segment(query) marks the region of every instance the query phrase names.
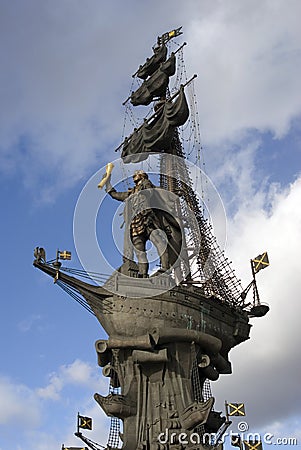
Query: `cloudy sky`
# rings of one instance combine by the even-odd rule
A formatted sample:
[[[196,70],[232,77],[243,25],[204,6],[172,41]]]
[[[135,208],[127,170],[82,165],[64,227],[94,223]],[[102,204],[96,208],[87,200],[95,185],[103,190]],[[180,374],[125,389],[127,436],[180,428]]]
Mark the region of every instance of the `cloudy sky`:
[[[184,31],[186,68],[189,74],[198,73],[195,88],[198,96],[199,114],[207,173],[219,191],[226,210],[228,237],[226,251],[244,285],[250,280],[249,259],[268,249],[272,266],[257,275],[262,299],[271,305],[269,316],[252,321],[251,339],[232,351],[233,375],[222,377],[212,388],[221,409],[224,401],[245,401],[250,431],[273,434],[277,437],[297,437],[301,445],[300,330],[300,269],[299,256],[301,236],[301,128],[301,34],[300,23],[301,5],[298,0],[185,0],[143,1],[61,0],[43,1],[0,0],[0,49],[1,59],[0,84],[0,158],[2,214],[1,226],[2,246],[2,289],[0,387],[0,449],[35,450],[53,450],[80,442],[73,437],[77,411],[94,417],[95,427],[92,438],[105,445],[108,423],[92,398],[95,391],[106,394],[108,387],[97,366],[94,342],[104,335],[95,319],[52,284],[51,280],[31,267],[35,245],[45,246],[49,257],[54,257],[56,248],[72,250],[77,265],[72,233],[74,209],[80,193],[88,179],[101,167],[116,156],[112,150],[120,143],[123,124],[122,102],[130,91],[131,75],[150,53],[150,49],[158,35],[181,25]]]

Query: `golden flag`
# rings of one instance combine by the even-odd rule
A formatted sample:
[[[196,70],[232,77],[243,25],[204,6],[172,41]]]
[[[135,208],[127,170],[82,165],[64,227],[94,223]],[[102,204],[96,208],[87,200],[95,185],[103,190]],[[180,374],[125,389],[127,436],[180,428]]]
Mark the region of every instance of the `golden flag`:
[[[259,441],[255,440],[249,440],[247,441],[245,440],[243,441],[245,450],[263,450],[262,443],[259,439]]]
[[[66,251],[59,252],[59,258],[63,260],[71,260],[71,253],[72,252],[68,251],[64,250]]]
[[[258,256],[252,260],[252,262],[255,274],[256,273],[260,271],[260,270],[265,268],[269,266],[269,261],[267,252],[264,252],[264,253]]]
[[[244,403],[227,403],[227,406],[229,411],[228,415],[231,416],[245,416],[245,412]]]
[[[79,428],[88,429],[88,430],[92,430],[92,418],[79,415],[78,418],[78,424]]]

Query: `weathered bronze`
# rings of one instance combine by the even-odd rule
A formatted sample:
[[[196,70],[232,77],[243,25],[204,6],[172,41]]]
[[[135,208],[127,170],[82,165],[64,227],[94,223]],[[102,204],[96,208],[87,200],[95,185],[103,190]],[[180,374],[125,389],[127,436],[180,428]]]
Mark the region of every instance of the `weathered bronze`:
[[[214,399],[196,398],[195,385],[199,385],[201,392],[205,378],[215,380],[222,374],[231,374],[231,365],[228,359],[230,349],[249,338],[250,327],[247,313],[240,309],[231,307],[223,301],[213,297],[208,298],[202,293],[202,289],[195,286],[179,286],[157,296],[141,298],[131,298],[127,293],[136,290],[139,280],[129,276],[126,284],[120,280],[117,294],[113,294],[105,287],[96,287],[60,272],[59,280],[74,288],[84,297],[109,337],[107,340],[96,341],[96,350],[98,357],[98,363],[103,369],[103,375],[109,377],[113,386],[120,389],[120,394],[105,397],[97,393],[94,398],[108,416],[123,419],[123,448],[127,450],[142,448],[158,449],[158,440],[160,433],[167,433],[170,440],[172,433],[192,432],[200,426],[207,424],[203,431],[215,429],[224,423],[224,419],[211,414]],[[34,265],[55,278],[56,269],[36,259]],[[151,283],[150,291],[153,293],[156,288],[157,277],[142,281]],[[142,286],[140,290],[140,294],[146,289]],[[118,272],[113,276],[118,279]]]
[[[128,138],[125,139],[121,156],[125,163],[136,163],[146,159],[150,153],[174,153],[174,149],[171,144],[174,137],[176,128],[184,124],[187,120],[189,116],[189,110],[184,90],[182,87],[173,103],[170,99],[161,104],[160,109],[155,112],[153,118],[147,121]]]
[[[124,258],[133,260],[133,255],[132,246],[134,247],[138,261],[138,268],[140,276],[146,278],[148,275],[148,270],[149,266],[146,255],[146,243],[148,239],[154,244],[160,257],[162,271],[165,272],[174,264],[180,253],[182,242],[182,232],[179,219],[178,222],[175,217],[175,199],[168,198],[168,193],[157,189],[148,178],[148,175],[142,170],[137,170],[133,176],[135,186],[124,192],[117,192],[112,186],[110,182],[110,176],[106,182],[106,191],[113,199],[126,202],[124,213],[125,225]],[[171,207],[168,212],[168,205]]]
[[[106,186],[106,192],[114,199],[124,202],[125,239],[122,265],[99,287],[79,279],[77,275],[88,276],[84,271],[74,270],[75,277],[70,275],[57,259],[47,263],[44,249],[36,247],[34,266],[51,276],[54,281],[97,318],[109,338],[95,342],[98,363],[104,376],[110,379],[110,393],[106,396],[96,393],[95,400],[112,420],[123,420],[123,431],[120,435],[123,450],[193,450],[214,448],[212,441],[201,440],[208,433],[223,434],[231,422],[214,409],[214,399],[205,389],[208,380],[215,381],[223,374],[231,374],[232,370],[228,355],[231,349],[249,338],[250,329],[249,316],[262,316],[268,311],[259,301],[255,304],[245,303],[247,293],[251,286],[256,286],[255,278],[243,292],[230,266],[217,244],[210,227],[204,217],[192,185],[177,127],[186,122],[189,112],[183,86],[175,96],[168,99],[167,85],[169,76],[174,72],[174,55],[167,59],[166,41],[181,34],[180,28],[158,38],[154,54],[136,73],[144,80],[143,88],[132,95],[133,104],[147,104],[160,94],[157,112],[124,141],[122,156],[124,162],[138,162],[147,158],[150,153],[162,153],[161,159],[160,188],[154,186],[144,171],[136,170],[133,177],[134,186],[125,192],[117,192],[111,183],[112,163],[108,164],[106,172],[98,187]],[[149,239],[153,242],[160,258],[161,270],[153,276],[149,276],[149,266],[146,256],[146,243]],[[196,259],[197,276],[193,278],[188,256],[186,235],[193,244],[192,252]],[[90,440],[79,433],[75,434],[94,449]],[[180,163],[164,157],[171,153],[177,156]],[[116,442],[107,444],[110,448],[118,446],[119,435]],[[222,449],[222,445],[215,442],[215,448]],[[265,263],[261,254],[259,264]],[[182,271],[182,279],[176,276]],[[193,221],[188,211],[193,213]],[[66,260],[70,252],[65,252]]]

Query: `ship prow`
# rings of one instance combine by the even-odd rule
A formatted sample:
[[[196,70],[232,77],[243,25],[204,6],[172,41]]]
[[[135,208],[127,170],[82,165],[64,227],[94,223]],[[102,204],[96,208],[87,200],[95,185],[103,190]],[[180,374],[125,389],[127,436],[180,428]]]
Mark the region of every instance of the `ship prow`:
[[[65,273],[58,268],[53,264],[49,264],[36,259],[32,262],[34,266],[51,277],[52,277],[55,283],[59,281],[66,284],[71,288],[77,289],[78,291],[89,294],[94,294],[98,299],[103,299],[111,295],[109,291],[102,286],[97,286],[83,281],[75,277],[69,275]]]
[[[238,344],[248,339],[251,327],[248,315],[243,309],[230,305],[219,298],[212,295],[206,295],[202,288],[191,283],[176,285],[174,279],[168,274],[162,274],[145,279],[125,275],[124,266],[113,273],[101,287],[83,281],[62,271],[61,267],[57,267],[55,262],[51,264],[36,259],[32,264],[37,268],[53,278],[60,286],[67,286],[79,295],[96,317],[103,328],[109,336],[109,346],[117,342],[138,349],[148,349],[155,352],[164,344],[168,342],[195,342],[209,355],[208,366],[203,367],[204,375],[211,380],[216,380],[220,374],[231,373],[231,365],[228,359],[229,351]]]

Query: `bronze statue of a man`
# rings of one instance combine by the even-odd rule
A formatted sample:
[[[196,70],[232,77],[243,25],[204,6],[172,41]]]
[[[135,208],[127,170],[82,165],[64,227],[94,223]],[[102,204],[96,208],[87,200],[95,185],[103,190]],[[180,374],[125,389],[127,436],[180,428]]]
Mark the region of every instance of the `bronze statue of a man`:
[[[141,277],[148,277],[148,273],[149,265],[146,254],[146,244],[149,239],[155,245],[161,262],[161,271],[164,272],[170,268],[170,264],[168,252],[168,241],[171,234],[171,230],[170,226],[165,219],[166,214],[159,209],[152,207],[150,200],[151,190],[156,188],[149,179],[147,174],[142,170],[136,170],[133,176],[134,187],[125,192],[118,192],[111,186],[110,177],[106,183],[106,192],[113,198],[120,201],[127,201],[125,216],[125,225],[130,227],[130,237],[137,256],[139,273]]]

